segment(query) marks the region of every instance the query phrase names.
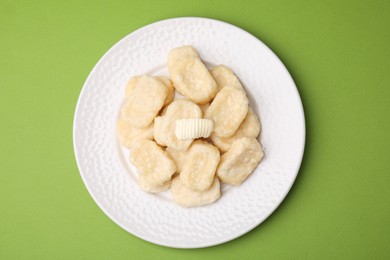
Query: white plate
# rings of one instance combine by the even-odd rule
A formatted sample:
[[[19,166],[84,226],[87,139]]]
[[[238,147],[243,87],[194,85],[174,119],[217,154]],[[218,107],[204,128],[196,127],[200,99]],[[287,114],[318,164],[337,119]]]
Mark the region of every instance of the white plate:
[[[304,115],[300,98],[294,82],[285,67],[273,52],[254,36],[232,25],[211,19],[199,18],[178,18],[157,22],[142,28],[125,37],[115,45],[104,55],[93,69],[85,83],[79,98],[74,119],[74,149],[81,176],[90,194],[105,214],[121,227],[139,238],[161,245],[180,248],[197,248],[220,244],[241,236],[261,223],[277,208],[289,191],[298,173],[304,149],[305,135]],[[135,169],[128,163],[126,151],[118,145],[115,134],[115,124],[124,95],[124,88],[128,79],[134,75],[145,74],[167,74],[166,60],[169,50],[180,45],[193,45],[207,64],[224,64],[232,68],[244,84],[250,97],[252,105],[261,118],[262,130],[260,139],[265,151],[265,157],[259,166],[240,187],[224,187],[222,197],[214,204],[203,207],[187,209],[174,204],[170,199],[169,193],[154,195],[144,193],[137,185]]]

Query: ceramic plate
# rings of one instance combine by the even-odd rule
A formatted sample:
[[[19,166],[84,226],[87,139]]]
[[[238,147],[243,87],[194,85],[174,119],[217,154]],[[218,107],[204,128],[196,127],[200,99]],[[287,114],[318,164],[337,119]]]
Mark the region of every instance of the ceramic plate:
[[[92,197],[106,215],[121,227],[137,237],[159,245],[181,248],[196,248],[217,245],[241,236],[261,223],[277,208],[289,191],[297,175],[303,155],[305,138],[305,126],[303,109],[297,89],[289,73],[274,53],[258,39],[238,27],[216,20],[201,18],[177,18],[157,22],[144,27],[126,36],[111,48],[100,60],[91,72],[84,85],[79,98],[74,119],[74,149],[80,173],[85,184]],[[156,75],[168,75],[166,60],[168,52],[173,48],[183,45],[191,45],[195,47],[204,61],[208,66],[223,64],[233,69],[242,82],[248,93],[251,104],[261,119],[262,129],[259,139],[263,145],[265,153],[263,160],[253,173],[242,185],[237,187],[223,186],[221,198],[215,203],[207,206],[195,208],[182,208],[171,201],[169,192],[153,195],[141,191],[136,181],[137,173],[128,160],[128,150],[121,148],[116,139],[115,125],[124,96],[124,88],[129,78],[135,75],[145,74]]]

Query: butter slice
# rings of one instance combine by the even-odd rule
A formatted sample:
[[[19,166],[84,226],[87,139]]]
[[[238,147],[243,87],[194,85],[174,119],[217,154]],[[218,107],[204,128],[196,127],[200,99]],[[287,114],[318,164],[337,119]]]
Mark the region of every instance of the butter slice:
[[[187,118],[189,119],[180,119],[176,121],[176,127],[175,131],[176,137],[180,140],[188,139],[201,138],[201,137],[206,138],[210,136],[213,130],[213,121],[209,119],[191,118]]]

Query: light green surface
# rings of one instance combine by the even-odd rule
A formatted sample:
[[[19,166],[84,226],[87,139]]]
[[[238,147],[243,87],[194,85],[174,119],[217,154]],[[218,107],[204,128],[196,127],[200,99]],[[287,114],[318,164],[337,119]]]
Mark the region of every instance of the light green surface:
[[[0,259],[137,259],[154,257],[160,259],[230,259],[234,258],[261,259],[390,259],[390,115],[390,1],[288,1],[26,1],[0,1]],[[307,121],[307,143],[303,164],[296,182],[287,198],[275,213],[265,222],[245,236],[222,245],[204,249],[190,250],[171,249],[151,244],[135,237],[114,224],[97,206],[88,193],[80,177],[73,154],[72,137],[73,112],[83,83],[97,61],[112,45],[129,33],[149,23],[168,18],[181,16],[199,16],[219,19],[239,26],[255,35],[268,45],[284,62],[296,82],[302,97]]]

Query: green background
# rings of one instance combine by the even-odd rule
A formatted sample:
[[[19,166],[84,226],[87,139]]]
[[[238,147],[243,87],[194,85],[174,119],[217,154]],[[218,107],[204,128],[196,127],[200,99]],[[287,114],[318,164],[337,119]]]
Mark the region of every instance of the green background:
[[[390,259],[390,116],[390,1],[269,1],[73,1],[0,1],[0,259],[122,259],[141,258],[230,259],[239,257],[253,259]],[[295,80],[303,101],[307,126],[307,142],[303,163],[296,182],[287,198],[273,215],[257,228],[240,238],[222,245],[204,249],[188,250],[167,248],[149,243],[135,237],[114,224],[97,206],[88,193],[80,177],[73,153],[72,136],[73,116],[78,96],[86,78],[98,60],[110,47],[127,34],[145,25],[163,19],[182,16],[198,16],[219,19],[241,27],[261,39],[281,58]]]

